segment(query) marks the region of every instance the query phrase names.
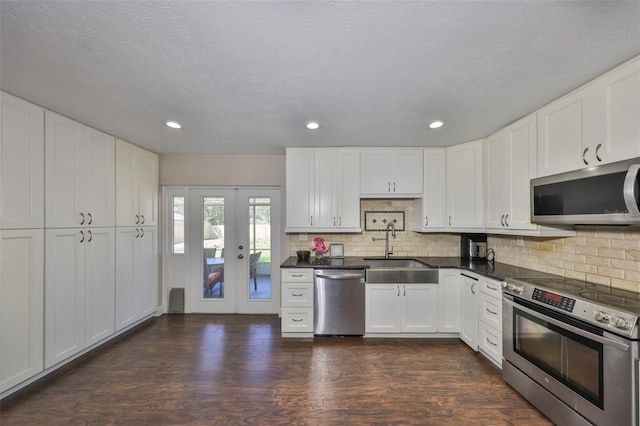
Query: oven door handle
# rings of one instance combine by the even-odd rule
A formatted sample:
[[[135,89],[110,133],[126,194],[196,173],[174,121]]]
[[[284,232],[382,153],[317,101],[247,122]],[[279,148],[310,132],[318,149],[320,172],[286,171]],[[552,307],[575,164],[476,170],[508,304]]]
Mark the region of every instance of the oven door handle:
[[[535,316],[561,328],[581,336],[605,345],[610,346],[623,351],[629,350],[629,345],[605,338],[606,337],[599,336],[583,330],[577,327],[567,324],[536,311],[518,304],[517,308],[531,315]],[[516,307],[516,303],[503,296],[503,301],[510,307]]]

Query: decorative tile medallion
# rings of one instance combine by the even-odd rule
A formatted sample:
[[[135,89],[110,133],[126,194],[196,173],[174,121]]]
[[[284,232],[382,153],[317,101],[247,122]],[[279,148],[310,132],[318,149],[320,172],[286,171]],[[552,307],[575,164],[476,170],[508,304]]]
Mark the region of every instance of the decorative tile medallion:
[[[405,231],[405,211],[365,211],[365,231],[385,231],[389,223],[393,223],[396,231]]]

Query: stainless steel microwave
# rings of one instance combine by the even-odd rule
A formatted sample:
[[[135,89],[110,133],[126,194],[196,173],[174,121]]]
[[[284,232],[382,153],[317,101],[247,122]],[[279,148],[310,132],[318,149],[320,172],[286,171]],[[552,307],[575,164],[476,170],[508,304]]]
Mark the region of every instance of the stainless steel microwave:
[[[623,161],[535,179],[531,179],[531,222],[540,224],[584,225],[627,225],[640,226],[640,158]]]

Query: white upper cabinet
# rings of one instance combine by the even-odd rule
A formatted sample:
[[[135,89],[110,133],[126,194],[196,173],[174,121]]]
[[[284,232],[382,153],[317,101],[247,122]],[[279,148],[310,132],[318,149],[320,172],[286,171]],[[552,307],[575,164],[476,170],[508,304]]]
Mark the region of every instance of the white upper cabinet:
[[[485,215],[487,228],[505,230],[535,229],[535,225],[530,224],[530,179],[536,178],[536,115],[532,114],[516,122],[485,140],[485,178],[486,210]]]
[[[0,91],[1,106],[0,171],[0,228],[5,229],[33,228],[44,228],[44,109]]]
[[[483,228],[483,200],[482,139],[457,145],[447,148],[446,158],[447,166],[446,174],[447,178],[446,186],[447,190],[447,225],[451,228],[463,231],[469,229]]]
[[[46,185],[45,199],[47,228],[63,228],[83,226],[101,227],[115,225],[115,159],[114,138],[110,136],[52,112],[45,111],[45,163]]]
[[[429,148],[424,150],[423,159],[424,168],[423,197],[414,201],[414,213],[413,230],[418,232],[423,231],[428,231],[432,229],[441,229],[447,227],[446,202],[446,148]]]
[[[545,176],[640,156],[640,59],[635,59],[576,91],[552,103],[538,111],[538,176]]]
[[[117,209],[116,226],[153,226],[157,225],[158,172],[158,155],[128,143],[121,140],[116,140],[116,181]]]
[[[361,150],[361,184],[360,197],[365,198],[393,198],[408,197],[415,198],[422,197],[423,191],[423,149],[366,148]]]
[[[286,232],[324,231],[360,232],[359,186],[359,151],[354,149],[330,148],[325,149],[287,148],[286,153]]]

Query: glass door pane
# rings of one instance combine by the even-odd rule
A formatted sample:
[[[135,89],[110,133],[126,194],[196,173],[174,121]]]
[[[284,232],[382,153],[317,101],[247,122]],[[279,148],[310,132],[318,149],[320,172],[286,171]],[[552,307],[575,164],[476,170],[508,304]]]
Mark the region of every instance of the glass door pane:
[[[271,267],[272,252],[271,233],[271,199],[267,198],[249,197],[249,224],[250,270],[249,295],[250,299],[268,299],[272,298]]]
[[[203,235],[202,242],[203,264],[203,298],[224,298],[224,274],[225,264],[224,260],[225,226],[225,217],[224,213],[225,205],[225,201],[224,197],[203,197]]]

